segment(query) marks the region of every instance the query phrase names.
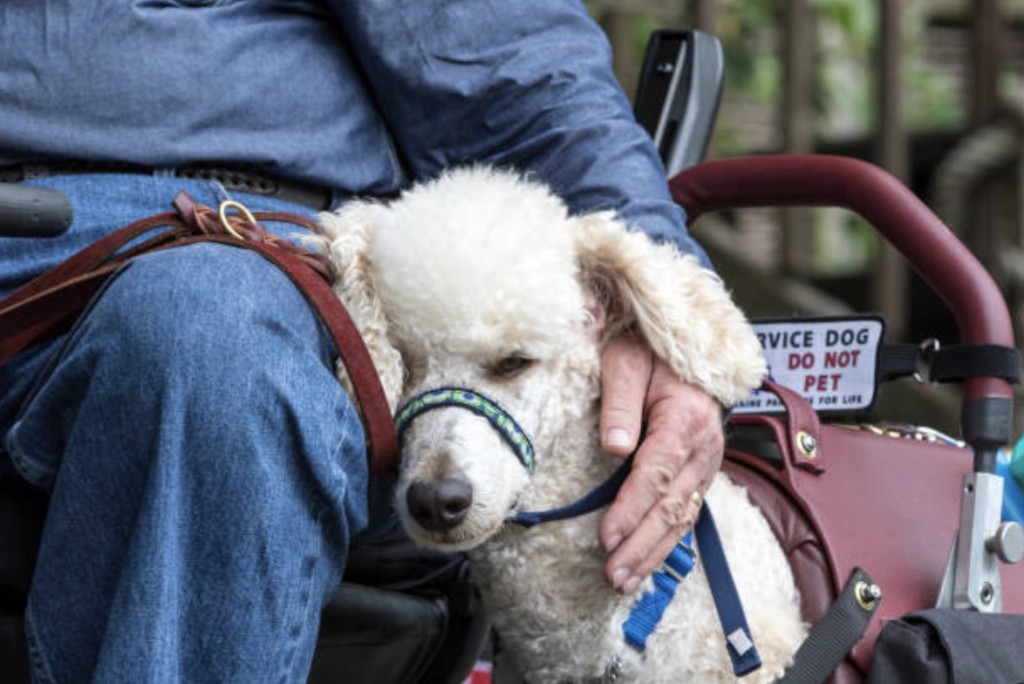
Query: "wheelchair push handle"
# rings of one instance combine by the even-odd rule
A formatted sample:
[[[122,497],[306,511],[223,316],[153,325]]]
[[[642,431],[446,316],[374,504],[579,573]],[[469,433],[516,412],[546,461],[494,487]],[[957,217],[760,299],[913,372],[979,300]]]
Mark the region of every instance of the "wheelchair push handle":
[[[691,221],[710,211],[733,208],[780,206],[833,206],[847,208],[863,217],[906,257],[929,286],[943,299],[956,318],[963,343],[1014,348],[1013,328],[1007,306],[997,285],[979,261],[909,189],[882,169],[857,159],[823,155],[769,155],[713,161],[687,169],[669,180],[673,198],[687,210]],[[1005,378],[976,376],[964,378],[961,409],[961,433],[974,450],[974,472],[994,473],[998,449],[1011,441],[1013,429],[1013,387]]]
[[[691,222],[704,213],[725,209],[777,206],[831,206],[847,208],[863,217],[905,256],[931,288],[944,300],[956,318],[964,343],[1015,346],[1010,316],[1001,292],[985,268],[925,204],[895,178],[878,167],[856,159],[823,155],[767,155],[711,161],[681,172],[669,180],[673,197],[687,212]],[[992,397],[1013,398],[1012,386],[1005,379],[976,377],[965,380],[965,400]]]
[[[72,216],[72,208],[70,202],[62,193],[46,188],[8,183],[0,183],[0,237],[55,237],[65,232],[70,225]]]

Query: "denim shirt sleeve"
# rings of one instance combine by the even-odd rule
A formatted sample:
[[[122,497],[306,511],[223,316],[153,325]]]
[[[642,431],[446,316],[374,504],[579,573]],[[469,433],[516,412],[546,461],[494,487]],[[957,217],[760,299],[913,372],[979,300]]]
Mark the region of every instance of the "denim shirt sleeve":
[[[631,225],[642,229],[657,240],[674,242],[684,252],[695,254],[708,266],[707,256],[685,230],[685,214],[669,197],[664,169],[646,132],[636,123],[629,102],[611,72],[611,50],[603,33],[576,0],[331,0],[344,33],[386,119],[403,164],[415,178],[433,176],[444,166],[479,161],[533,172],[565,198],[575,213],[614,208]]]

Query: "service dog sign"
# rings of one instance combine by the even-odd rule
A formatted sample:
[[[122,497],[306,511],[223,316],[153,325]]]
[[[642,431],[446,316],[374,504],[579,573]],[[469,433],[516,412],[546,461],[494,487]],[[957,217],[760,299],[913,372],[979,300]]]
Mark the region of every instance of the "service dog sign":
[[[821,412],[856,412],[870,407],[875,398],[882,341],[884,337],[884,322],[878,317],[859,317],[855,318],[795,319],[754,322],[753,326],[764,350],[770,379],[803,395],[815,410]],[[758,390],[733,408],[734,413],[767,413],[783,410],[779,400],[771,393]]]

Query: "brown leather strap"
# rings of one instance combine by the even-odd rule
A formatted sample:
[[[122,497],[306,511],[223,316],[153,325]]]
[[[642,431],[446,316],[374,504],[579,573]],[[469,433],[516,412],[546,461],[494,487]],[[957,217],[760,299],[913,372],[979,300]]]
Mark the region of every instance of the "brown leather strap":
[[[256,213],[252,218],[232,212],[226,228],[218,214],[182,193],[174,200],[176,211],[155,215],[129,225],[94,243],[20,288],[0,302],[0,358],[0,366],[25,348],[65,333],[109,275],[127,261],[142,253],[201,242],[211,242],[253,250],[284,271],[304,296],[329,330],[354,389],[366,432],[370,473],[375,474],[396,471],[398,446],[393,420],[378,376],[368,351],[351,318],[330,286],[330,266],[323,256],[308,252],[263,230],[257,221],[285,221],[315,230],[315,223],[303,217],[275,212]],[[160,227],[166,230],[127,249],[125,245]]]
[[[803,396],[785,386],[766,379],[761,388],[772,392],[780,399],[786,408],[788,432],[787,452],[790,461],[794,467],[817,473],[824,472],[826,466],[823,454],[824,450],[820,448],[821,438],[821,423],[816,413]]]
[[[157,228],[171,226],[176,227],[146,242],[150,249],[188,234],[188,229],[177,220],[175,214],[168,212],[141,220],[119,230],[92,244],[16,290],[0,303],[0,327],[5,333],[0,339],[0,366],[26,347],[43,342],[66,332],[80,312],[108,275],[125,260],[114,255],[126,244]]]

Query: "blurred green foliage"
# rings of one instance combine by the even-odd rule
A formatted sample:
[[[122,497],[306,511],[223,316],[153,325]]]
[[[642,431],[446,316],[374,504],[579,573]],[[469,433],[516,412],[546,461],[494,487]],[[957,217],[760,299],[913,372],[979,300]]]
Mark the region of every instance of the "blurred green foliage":
[[[874,126],[876,54],[879,37],[877,3],[864,0],[810,0],[814,40],[813,53],[807,56],[815,65],[814,103],[819,135],[844,137],[867,134]],[[720,3],[716,32],[722,42],[726,57],[726,87],[767,105],[775,105],[780,101],[783,85],[783,65],[778,46],[783,39],[781,29],[785,0],[766,0],[758,2],[733,0]],[[949,127],[962,123],[964,110],[954,78],[940,67],[925,61],[922,42],[928,17],[926,0],[911,0],[905,4],[903,19],[903,74],[906,96],[906,123],[910,129]]]

